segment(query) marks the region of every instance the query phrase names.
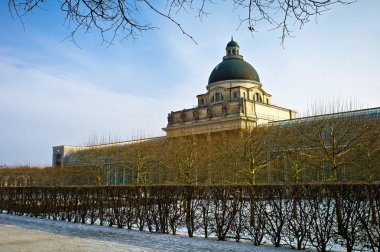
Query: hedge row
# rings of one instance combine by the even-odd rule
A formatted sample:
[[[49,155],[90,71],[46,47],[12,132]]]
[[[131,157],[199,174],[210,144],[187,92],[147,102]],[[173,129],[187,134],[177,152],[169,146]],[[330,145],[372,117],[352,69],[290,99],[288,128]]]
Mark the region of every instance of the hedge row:
[[[178,228],[185,227],[190,238],[198,233],[205,236],[214,235],[220,240],[231,239],[250,239],[254,245],[259,245],[269,239],[276,247],[285,244],[297,249],[303,249],[308,246],[314,247],[319,251],[325,251],[337,242],[341,244],[349,251],[356,249],[378,251],[380,246],[380,185],[356,184],[321,184],[317,185],[268,185],[246,186],[133,186],[111,187],[30,187],[0,188],[0,210],[5,210],[10,214],[25,215],[42,218],[114,226],[122,228],[145,230],[156,232],[176,234]]]

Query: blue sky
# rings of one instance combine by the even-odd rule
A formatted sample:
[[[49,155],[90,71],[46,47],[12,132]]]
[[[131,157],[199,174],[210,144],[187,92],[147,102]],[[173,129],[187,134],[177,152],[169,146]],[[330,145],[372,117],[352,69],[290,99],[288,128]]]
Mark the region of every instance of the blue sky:
[[[0,2],[0,84],[0,164],[16,165],[20,164],[47,165],[51,163],[51,147],[58,145],[74,145],[87,144],[95,135],[99,138],[125,139],[163,135],[161,128],[166,126],[167,113],[195,106],[197,94],[204,93],[209,75],[214,67],[222,60],[225,46],[232,34],[239,44],[241,55],[257,69],[265,90],[272,95],[273,104],[295,110],[305,115],[313,104],[353,104],[359,108],[380,106],[379,78],[380,54],[380,0],[362,0],[349,6],[338,6],[318,17],[317,24],[313,20],[300,30],[292,26],[294,38],[288,38],[285,43],[285,49],[280,46],[279,31],[268,31],[266,26],[257,26],[253,37],[244,26],[238,30],[240,10],[233,10],[229,3],[221,3],[210,7],[211,13],[201,22],[191,14],[177,16],[185,30],[197,40],[198,46],[181,33],[175,25],[155,16],[146,16],[147,20],[160,28],[143,34],[138,40],[116,40],[115,44],[109,47],[101,44],[99,34],[95,31],[77,37],[78,48],[69,40],[64,40],[70,31],[53,1],[47,10],[39,10],[24,18],[24,28],[17,19],[13,19],[8,12],[6,1]]]

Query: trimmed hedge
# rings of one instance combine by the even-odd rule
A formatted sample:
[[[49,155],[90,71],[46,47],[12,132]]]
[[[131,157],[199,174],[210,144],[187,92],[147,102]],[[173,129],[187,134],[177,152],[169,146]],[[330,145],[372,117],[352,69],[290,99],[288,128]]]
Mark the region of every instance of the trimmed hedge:
[[[260,245],[265,238],[277,246],[286,244],[297,249],[303,249],[307,246],[313,246],[319,251],[326,251],[334,243],[339,242],[349,251],[356,249],[378,250],[380,243],[380,185],[368,184],[311,184],[305,185],[205,186],[191,186],[177,185],[90,187],[6,187],[0,188],[0,210],[6,210],[8,214],[25,215],[34,217],[113,226],[130,229],[134,228],[156,232],[176,234],[178,227],[186,227],[189,236],[202,233],[206,238],[211,234],[216,236],[219,240],[232,239],[250,239],[256,245]]]

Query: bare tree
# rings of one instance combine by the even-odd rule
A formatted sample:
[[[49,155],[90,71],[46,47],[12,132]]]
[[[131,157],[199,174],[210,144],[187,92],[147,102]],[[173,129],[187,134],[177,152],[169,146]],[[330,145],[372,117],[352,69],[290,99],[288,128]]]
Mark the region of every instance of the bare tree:
[[[201,19],[209,13],[208,9],[212,9],[212,5],[217,3],[217,1],[207,0],[193,1],[195,0],[173,0],[159,1],[143,0],[139,1],[135,0],[62,0],[59,4],[62,12],[66,15],[65,19],[72,27],[69,37],[73,38],[82,29],[86,33],[91,30],[95,30],[99,31],[104,42],[111,44],[118,35],[124,38],[132,37],[136,38],[142,35],[142,33],[157,28],[149,22],[146,16],[150,14],[157,15],[167,20],[171,23],[178,27],[179,31],[196,43],[195,39],[183,28],[176,15],[186,13],[192,14]],[[232,7],[235,9],[242,9],[244,14],[240,19],[240,23],[239,28],[247,25],[248,31],[252,33],[258,30],[259,23],[265,23],[269,24],[272,30],[280,30],[281,35],[280,37],[282,44],[287,36],[291,36],[292,26],[297,26],[300,28],[311,20],[316,18],[333,6],[339,4],[343,4],[348,5],[356,0],[264,0],[232,0]],[[21,19],[25,15],[30,13],[39,8],[48,8],[51,1],[45,0],[8,0],[9,11]]]
[[[380,168],[378,165],[380,160],[380,125],[378,121],[365,120],[362,124],[367,126],[368,133],[357,145],[357,152],[356,150],[358,156],[356,160],[355,165],[358,169],[359,177],[363,177],[367,183],[372,183],[377,180],[379,180]]]
[[[302,132],[301,128],[305,125],[291,125],[293,126],[278,129],[279,135],[276,142],[278,145],[278,151],[277,156],[279,156],[279,159],[275,161],[271,167],[270,171],[273,176],[276,176],[276,180],[283,183],[290,182],[296,184],[298,184],[307,180],[309,170],[308,163],[309,159],[313,158],[312,154],[306,146],[305,140],[299,132]]]
[[[365,137],[369,133],[367,125],[362,123],[362,121],[355,118],[346,117],[326,118],[317,118],[310,120],[305,126],[307,127],[302,127],[303,131],[300,133],[304,136],[306,145],[305,146],[310,152],[316,166],[320,168],[320,173],[326,173],[328,174],[321,180],[335,182],[345,180],[344,169],[352,166],[354,162],[352,157],[354,156],[357,146]]]
[[[199,184],[204,183],[207,178],[207,172],[201,165],[205,159],[207,155],[206,151],[205,136],[187,136],[189,137],[169,138],[165,147],[166,154],[165,152],[164,164],[168,167],[170,173],[174,175],[172,179],[175,183],[192,185],[190,184]]]
[[[241,174],[243,165],[242,152],[242,140],[239,136],[239,132],[234,131],[232,132],[227,132],[213,133],[209,138],[207,142],[207,149],[213,155],[208,155],[206,164],[208,169],[208,176],[212,184],[238,184],[242,182],[242,178]]]
[[[153,141],[145,140],[139,140],[135,142],[122,147],[121,155],[119,160],[121,165],[122,165],[123,169],[127,168],[129,173],[133,175],[132,178],[134,184],[139,185],[150,183],[158,183],[159,178],[153,179],[154,175],[160,172],[156,169],[160,169],[155,164],[159,161],[160,149],[161,141],[157,140]]]
[[[243,166],[241,170],[242,175],[245,177],[245,182],[252,185],[259,183],[258,177],[259,173],[264,169],[268,167],[270,163],[279,158],[279,153],[276,149],[276,145],[275,141],[277,137],[277,130],[273,127],[257,127],[248,131],[242,132],[241,137],[242,142],[240,150],[237,150],[237,155],[241,155],[243,162]]]

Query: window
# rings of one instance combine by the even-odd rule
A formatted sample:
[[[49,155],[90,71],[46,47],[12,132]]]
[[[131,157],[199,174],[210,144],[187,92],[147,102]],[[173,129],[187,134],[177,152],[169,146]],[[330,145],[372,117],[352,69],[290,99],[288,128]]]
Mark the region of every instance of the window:
[[[255,101],[262,102],[262,98],[260,94],[259,93],[255,93],[254,98]]]
[[[212,101],[214,102],[218,102],[223,100],[223,97],[221,93],[218,93],[214,94]]]
[[[228,55],[231,55],[231,51],[232,50],[228,49]]]
[[[200,106],[204,105],[204,98],[199,98],[199,104]]]
[[[62,156],[59,152],[57,155],[56,153],[55,165],[57,166],[61,165],[62,160]]]
[[[235,49],[232,50],[233,54],[234,56],[236,51],[235,50]]]
[[[341,175],[340,173],[341,179],[341,181],[346,182],[347,182],[346,169],[346,165],[343,165],[341,168],[341,173],[340,171]]]
[[[237,99],[238,97],[237,92],[234,92],[233,95],[233,99]]]

